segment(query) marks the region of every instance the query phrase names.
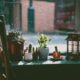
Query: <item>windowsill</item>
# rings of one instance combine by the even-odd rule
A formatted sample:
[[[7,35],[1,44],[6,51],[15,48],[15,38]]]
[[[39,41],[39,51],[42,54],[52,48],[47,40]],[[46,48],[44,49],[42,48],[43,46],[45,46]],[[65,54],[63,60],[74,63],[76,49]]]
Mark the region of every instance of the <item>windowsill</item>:
[[[18,61],[12,62],[12,66],[22,66],[35,65],[48,65],[61,64],[80,64],[80,60],[76,61],[68,60],[66,60],[66,56],[62,55],[61,58],[62,59],[56,59],[58,60],[53,59],[51,55],[50,57],[49,55],[48,60],[45,61],[41,60],[43,61],[38,60],[34,61],[33,60],[31,61],[27,61],[21,60],[23,61]]]

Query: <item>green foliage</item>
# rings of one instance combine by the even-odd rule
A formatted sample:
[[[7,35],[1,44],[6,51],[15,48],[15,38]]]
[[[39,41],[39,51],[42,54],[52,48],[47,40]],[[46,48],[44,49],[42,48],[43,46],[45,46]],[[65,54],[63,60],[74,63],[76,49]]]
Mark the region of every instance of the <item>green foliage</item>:
[[[24,42],[24,39],[21,37],[19,36],[21,36],[19,32],[9,32],[7,36],[7,40],[10,41],[15,41],[19,43]]]
[[[38,38],[38,42],[40,46],[40,48],[45,47],[47,47],[47,43],[46,45],[47,41],[50,41],[50,39],[48,38],[49,37],[43,34],[41,34],[39,40]]]

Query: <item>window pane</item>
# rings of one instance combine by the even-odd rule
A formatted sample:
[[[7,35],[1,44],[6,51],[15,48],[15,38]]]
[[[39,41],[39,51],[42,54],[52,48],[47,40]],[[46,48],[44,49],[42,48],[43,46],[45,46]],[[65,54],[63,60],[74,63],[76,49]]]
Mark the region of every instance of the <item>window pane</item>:
[[[74,21],[75,17],[75,4],[74,0],[55,0],[57,1],[56,4],[57,4],[56,7],[56,19],[55,23],[56,27],[55,28],[59,30],[65,30],[63,31],[67,30],[66,31],[72,30],[71,31],[73,30],[74,32],[75,28],[75,19]]]

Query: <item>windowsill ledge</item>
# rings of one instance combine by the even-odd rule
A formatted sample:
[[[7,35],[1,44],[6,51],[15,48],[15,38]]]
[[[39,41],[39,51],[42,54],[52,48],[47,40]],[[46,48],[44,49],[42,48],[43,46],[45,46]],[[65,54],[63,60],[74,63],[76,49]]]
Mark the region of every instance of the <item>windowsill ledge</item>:
[[[80,60],[76,61],[68,60],[66,60],[66,56],[63,56],[62,54],[61,59],[53,59],[51,55],[50,57],[49,55],[48,60],[42,61],[44,60],[39,61],[41,60],[32,61],[34,60],[30,61],[23,61],[25,60],[20,61],[16,61],[11,63],[13,67],[14,66],[22,66],[35,65],[48,65],[61,64],[80,64]]]

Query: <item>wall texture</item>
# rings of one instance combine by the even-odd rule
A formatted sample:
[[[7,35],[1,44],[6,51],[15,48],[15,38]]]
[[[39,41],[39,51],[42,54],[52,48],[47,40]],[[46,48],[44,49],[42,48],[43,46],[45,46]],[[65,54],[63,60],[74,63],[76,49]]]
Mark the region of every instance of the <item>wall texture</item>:
[[[35,31],[38,32],[46,32],[46,31],[50,32],[54,30],[54,23],[55,9],[55,4],[51,2],[41,1],[33,1],[33,6],[35,10]],[[28,11],[27,10],[29,6],[29,4],[28,0],[22,0],[22,27],[23,31],[27,31],[28,29],[27,18],[28,16],[27,17],[28,13],[27,15]]]

